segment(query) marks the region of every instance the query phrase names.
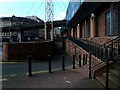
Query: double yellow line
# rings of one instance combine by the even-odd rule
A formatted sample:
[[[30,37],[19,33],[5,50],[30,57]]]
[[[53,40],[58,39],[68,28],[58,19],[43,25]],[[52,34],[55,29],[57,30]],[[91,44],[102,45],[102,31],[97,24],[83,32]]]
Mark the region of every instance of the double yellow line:
[[[0,62],[0,64],[11,64],[22,63],[28,63],[26,62]]]

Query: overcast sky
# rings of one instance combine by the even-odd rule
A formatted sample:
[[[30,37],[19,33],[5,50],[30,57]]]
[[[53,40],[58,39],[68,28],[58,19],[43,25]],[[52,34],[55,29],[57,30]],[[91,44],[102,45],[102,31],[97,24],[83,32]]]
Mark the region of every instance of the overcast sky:
[[[0,17],[11,17],[13,15],[21,17],[30,16],[36,16],[43,20],[45,20],[45,1],[47,0],[0,0]],[[54,10],[54,20],[61,20],[65,18],[67,8],[69,1],[70,0],[53,0]]]

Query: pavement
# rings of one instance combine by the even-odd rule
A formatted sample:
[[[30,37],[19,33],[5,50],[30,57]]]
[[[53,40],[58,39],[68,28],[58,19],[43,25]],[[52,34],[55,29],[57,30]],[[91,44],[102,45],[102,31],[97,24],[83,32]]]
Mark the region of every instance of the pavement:
[[[83,66],[83,67],[75,69],[76,70],[70,69],[65,70],[67,71],[58,70],[60,71],[55,71],[52,73],[44,73],[34,74],[34,75],[30,77],[26,75],[22,76],[13,77],[9,78],[6,80],[2,82],[2,87],[5,88],[17,88],[15,89],[20,88],[103,88],[96,80],[92,80],[88,78],[88,75],[86,67],[88,66]]]
[[[67,67],[65,71],[61,70],[55,70],[51,72],[53,73],[46,72],[34,73],[31,77],[27,75],[21,75],[5,78],[4,79],[2,82],[2,88],[16,88],[16,89],[17,90],[17,88],[99,88],[103,88],[97,81],[93,79],[89,79],[88,76],[88,65],[85,65],[81,67],[76,67],[76,69],[72,69],[72,67]]]
[[[26,73],[14,75],[13,73],[11,76],[2,77],[2,80],[0,78],[0,81],[1,81],[2,81],[2,89],[3,87],[3,90],[7,88],[10,88],[12,90],[11,88],[14,88],[14,90],[18,90],[20,88],[30,89],[33,88],[98,88],[96,89],[101,88],[103,88],[103,86],[97,82],[97,81],[93,79],[89,79],[88,74],[88,65],[82,65],[82,67],[76,66],[76,69],[73,69],[71,63],[70,63],[66,66],[66,70],[64,71],[60,68],[61,64],[60,65],[61,60],[59,57],[59,59],[55,57],[54,58],[53,62],[54,61],[53,65],[54,65],[52,69],[52,73],[50,73],[49,74],[48,69],[41,70],[37,70],[37,72],[34,72],[33,70],[33,75],[31,77],[26,74]],[[67,59],[71,61],[73,59],[68,58]],[[46,65],[41,66],[44,67],[46,67]],[[9,70],[10,67],[6,69],[7,70]],[[17,69],[18,72],[21,70]],[[43,62],[41,63],[45,63],[47,62]],[[22,69],[24,69],[23,67]],[[0,82],[0,85],[1,83],[1,82]],[[59,56],[60,58],[60,55]],[[38,66],[39,68],[39,65]]]

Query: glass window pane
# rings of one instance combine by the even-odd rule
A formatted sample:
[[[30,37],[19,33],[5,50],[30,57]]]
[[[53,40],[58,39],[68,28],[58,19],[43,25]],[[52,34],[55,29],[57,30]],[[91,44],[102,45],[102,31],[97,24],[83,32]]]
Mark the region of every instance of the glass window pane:
[[[106,15],[106,36],[109,36],[110,34],[110,12],[107,12]]]

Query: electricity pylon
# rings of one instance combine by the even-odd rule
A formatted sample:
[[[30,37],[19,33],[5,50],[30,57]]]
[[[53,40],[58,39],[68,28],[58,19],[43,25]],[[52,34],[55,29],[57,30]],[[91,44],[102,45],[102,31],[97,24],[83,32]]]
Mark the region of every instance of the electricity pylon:
[[[53,4],[52,0],[46,0],[45,5],[45,39],[51,39],[52,42],[53,40]]]

